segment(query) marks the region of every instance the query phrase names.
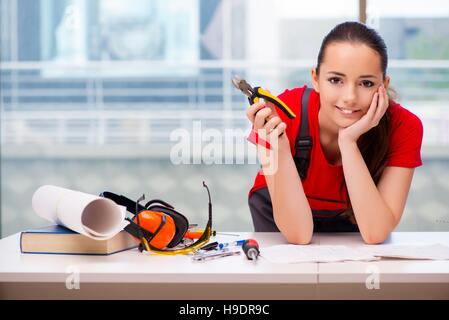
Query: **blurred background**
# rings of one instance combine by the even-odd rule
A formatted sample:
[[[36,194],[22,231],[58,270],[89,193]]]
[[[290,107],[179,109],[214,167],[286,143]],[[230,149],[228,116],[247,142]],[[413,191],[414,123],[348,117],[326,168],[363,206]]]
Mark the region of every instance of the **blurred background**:
[[[31,196],[40,185],[50,184],[94,194],[109,190],[135,199],[145,192],[147,198],[161,198],[172,204],[193,223],[205,224],[207,212],[207,196],[201,184],[203,180],[209,185],[213,203],[215,228],[219,231],[252,231],[253,227],[247,203],[247,196],[259,166],[254,160],[254,147],[231,133],[236,131],[247,132],[250,127],[244,112],[248,102],[231,84],[231,76],[238,73],[254,85],[262,85],[278,95],[285,89],[310,84],[310,70],[315,64],[319,47],[324,36],[334,25],[347,20],[359,20],[377,29],[386,41],[390,58],[388,71],[400,103],[420,117],[424,124],[423,159],[424,165],[416,170],[403,218],[397,231],[449,231],[449,2],[444,0],[364,0],[318,0],[312,1],[276,0],[0,0],[1,204],[0,218],[2,238],[25,229],[49,225],[31,210]],[[187,163],[175,164],[169,156],[179,141],[172,134],[183,129],[197,146],[190,149]],[[222,150],[223,164],[207,164],[201,157],[205,149]],[[202,133],[212,128],[217,137],[229,137],[231,143],[202,134],[193,134],[199,123]]]

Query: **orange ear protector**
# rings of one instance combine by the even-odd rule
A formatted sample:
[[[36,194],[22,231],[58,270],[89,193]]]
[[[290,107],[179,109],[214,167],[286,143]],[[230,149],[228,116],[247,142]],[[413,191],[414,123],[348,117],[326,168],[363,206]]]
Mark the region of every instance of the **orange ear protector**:
[[[130,199],[124,196],[115,194],[111,192],[106,191],[100,194],[100,196],[111,199],[118,204],[126,207],[128,211],[134,215],[133,219],[125,218],[130,223],[123,229],[140,241],[144,238],[150,245],[158,249],[172,248],[176,246],[181,242],[188,231],[189,225],[187,218],[183,215],[175,210],[173,206],[164,201],[157,199],[151,200],[143,206],[139,203],[144,200],[145,196],[140,197],[137,202]]]
[[[159,249],[162,249],[168,246],[168,245],[172,240],[175,235],[176,231],[176,226],[172,217],[164,213],[155,211],[148,210],[144,210],[137,215],[133,218],[133,222],[137,224],[138,216],[140,221],[140,226],[144,229],[154,234],[153,238],[149,243],[153,246]],[[142,240],[138,239],[139,243]]]

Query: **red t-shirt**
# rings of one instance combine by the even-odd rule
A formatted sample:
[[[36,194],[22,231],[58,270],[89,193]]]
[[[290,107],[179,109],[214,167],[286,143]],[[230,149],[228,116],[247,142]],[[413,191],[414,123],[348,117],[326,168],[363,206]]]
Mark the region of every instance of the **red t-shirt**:
[[[309,132],[312,137],[313,143],[310,158],[310,162],[306,179],[302,181],[302,185],[312,210],[342,210],[346,209],[347,194],[345,188],[341,189],[344,176],[342,166],[329,164],[324,155],[319,138],[318,113],[320,106],[320,98],[318,93],[313,90],[310,95],[308,107],[309,127]],[[388,107],[391,117],[391,127],[390,142],[386,166],[393,166],[411,168],[421,166],[422,162],[420,153],[423,134],[423,127],[420,118],[396,103]],[[277,110],[280,117],[287,125],[286,133],[288,137],[293,155],[295,151],[294,149],[300,123],[302,93],[307,86],[285,91],[278,97],[290,107],[297,117],[290,120],[282,111]],[[253,186],[248,195],[255,191],[266,186],[266,181],[261,169],[257,175]]]

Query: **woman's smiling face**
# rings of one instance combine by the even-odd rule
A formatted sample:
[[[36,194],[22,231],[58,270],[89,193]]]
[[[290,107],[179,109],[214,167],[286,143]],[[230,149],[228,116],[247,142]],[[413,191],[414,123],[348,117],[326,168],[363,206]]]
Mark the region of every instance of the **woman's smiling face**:
[[[325,118],[335,126],[343,128],[348,127],[361,118],[368,110],[375,92],[383,83],[387,89],[389,80],[386,76],[384,80],[381,64],[381,60],[379,54],[374,50],[364,44],[347,42],[335,42],[329,44],[325,50],[324,57],[319,69],[319,73],[314,69],[312,72],[312,79],[315,90],[320,93],[320,113],[324,113]]]

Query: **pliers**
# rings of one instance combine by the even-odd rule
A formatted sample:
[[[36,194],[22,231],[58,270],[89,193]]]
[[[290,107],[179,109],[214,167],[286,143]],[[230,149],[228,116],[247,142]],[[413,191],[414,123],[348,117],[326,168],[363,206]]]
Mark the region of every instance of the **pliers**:
[[[238,76],[234,76],[232,80],[233,85],[248,97],[249,102],[251,105],[255,103],[259,102],[260,98],[271,102],[276,105],[286,114],[288,118],[292,119],[296,117],[295,113],[282,101],[278,98],[266,90],[261,87],[253,87],[247,83],[244,79],[242,79]]]

